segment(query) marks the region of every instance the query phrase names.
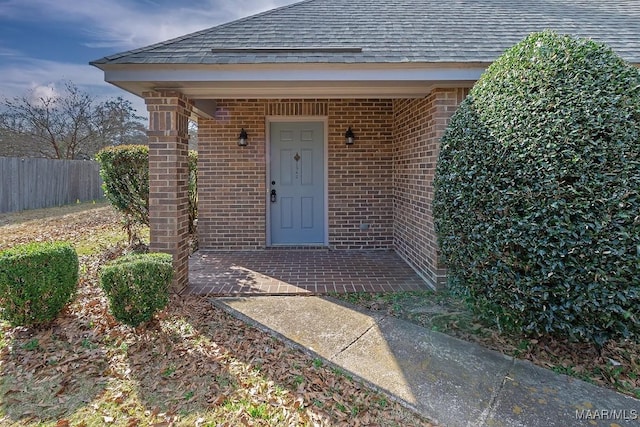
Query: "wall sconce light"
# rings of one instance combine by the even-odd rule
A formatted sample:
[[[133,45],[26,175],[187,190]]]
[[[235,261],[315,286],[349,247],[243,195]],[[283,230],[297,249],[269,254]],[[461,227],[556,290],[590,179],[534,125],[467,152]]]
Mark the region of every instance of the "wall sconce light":
[[[247,143],[248,135],[244,128],[242,128],[240,134],[238,138],[238,146],[245,147],[243,146],[247,146]]]
[[[351,145],[354,143],[355,137],[355,136],[350,126],[349,126],[347,131],[345,133],[345,141],[346,145]]]

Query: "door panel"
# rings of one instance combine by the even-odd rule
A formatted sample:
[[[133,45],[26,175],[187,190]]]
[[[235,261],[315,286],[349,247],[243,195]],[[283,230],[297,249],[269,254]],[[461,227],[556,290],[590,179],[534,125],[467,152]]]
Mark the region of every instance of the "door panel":
[[[302,197],[301,202],[301,228],[305,229],[309,229],[313,228],[314,222],[314,212],[313,207],[314,201],[313,197]]]
[[[292,150],[286,149],[281,149],[279,152],[279,164],[280,162],[279,174],[272,174],[272,176],[279,176],[281,185],[293,185],[294,183],[293,157],[294,157]]]
[[[280,228],[284,230],[292,229],[293,227],[294,219],[293,221],[294,216],[293,207],[294,201],[292,197],[281,197],[279,204],[280,208]]]
[[[275,201],[270,201],[270,217],[271,245],[299,244],[324,244],[325,229],[324,182],[324,126],[322,122],[294,122],[292,123],[271,123],[270,133],[271,137],[270,191],[276,190]]]
[[[300,172],[301,180],[300,185],[305,186],[310,186],[314,185],[314,151],[310,149],[304,149],[300,151],[302,152],[301,157],[299,161],[300,165]]]

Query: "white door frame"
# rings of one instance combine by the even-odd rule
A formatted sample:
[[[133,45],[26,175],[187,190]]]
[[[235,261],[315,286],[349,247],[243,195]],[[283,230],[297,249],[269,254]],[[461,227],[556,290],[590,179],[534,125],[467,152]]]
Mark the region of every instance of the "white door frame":
[[[266,216],[266,247],[272,247],[271,228],[271,204],[270,200],[271,180],[271,168],[270,166],[271,160],[270,156],[271,152],[271,123],[308,122],[323,123],[323,134],[324,163],[323,167],[324,183],[324,240],[323,245],[328,247],[329,243],[328,196],[328,116],[266,116],[265,122],[266,122],[265,134],[266,140],[265,148],[266,170],[266,192],[265,196]]]

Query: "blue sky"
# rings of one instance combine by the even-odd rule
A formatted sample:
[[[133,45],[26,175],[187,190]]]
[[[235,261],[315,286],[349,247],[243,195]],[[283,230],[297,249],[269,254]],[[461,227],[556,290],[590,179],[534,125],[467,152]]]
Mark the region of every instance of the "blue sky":
[[[115,53],[148,45],[284,5],[296,2],[296,0],[196,0],[190,1],[146,0],[0,0],[0,99],[18,96],[55,96],[66,80],[71,81],[79,87],[99,98],[121,96],[132,101],[140,114],[146,115],[144,104],[140,99],[104,82],[103,73],[87,62]]]

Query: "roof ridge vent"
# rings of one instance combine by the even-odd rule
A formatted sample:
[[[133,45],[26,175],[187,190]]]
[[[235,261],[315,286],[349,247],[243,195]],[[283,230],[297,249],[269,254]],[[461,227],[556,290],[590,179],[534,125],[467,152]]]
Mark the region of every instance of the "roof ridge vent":
[[[254,48],[250,47],[246,48],[215,48],[211,49],[211,53],[242,53],[240,54],[254,53],[258,54],[263,53],[362,53],[362,48],[358,47],[311,47],[272,47]]]

